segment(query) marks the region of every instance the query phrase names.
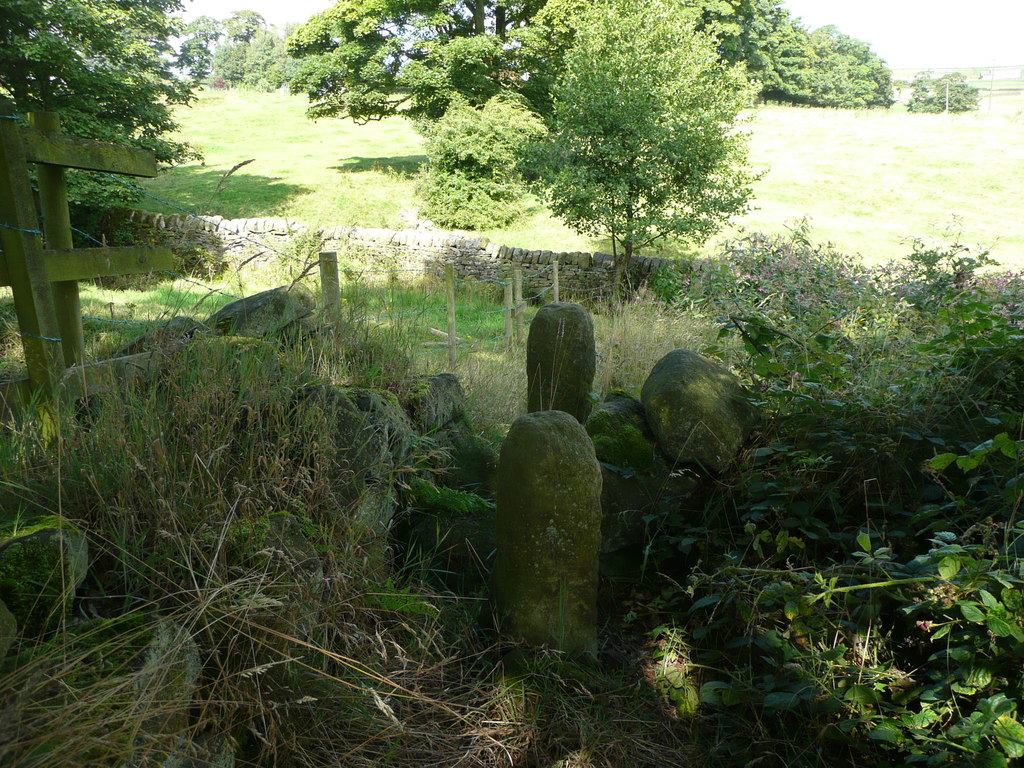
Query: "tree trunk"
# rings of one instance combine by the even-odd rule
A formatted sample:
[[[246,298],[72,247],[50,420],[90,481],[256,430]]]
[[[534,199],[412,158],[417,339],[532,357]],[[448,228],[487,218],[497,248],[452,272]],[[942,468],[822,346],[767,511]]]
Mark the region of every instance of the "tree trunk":
[[[495,9],[495,31],[500,39],[505,39],[506,33],[507,18],[506,15],[506,6],[498,4]]]
[[[485,13],[486,9],[485,0],[476,0],[473,6],[474,27],[477,35],[483,35],[486,33],[485,24]]]

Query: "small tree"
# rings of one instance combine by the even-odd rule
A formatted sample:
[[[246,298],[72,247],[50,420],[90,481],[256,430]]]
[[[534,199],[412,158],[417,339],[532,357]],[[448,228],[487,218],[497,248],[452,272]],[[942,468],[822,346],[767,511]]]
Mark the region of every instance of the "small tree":
[[[473,107],[463,101],[456,101],[438,121],[421,121],[419,128],[425,136],[429,163],[421,180],[421,193],[425,201],[424,214],[440,226],[473,229],[503,226],[518,217],[522,210],[520,200],[525,190],[519,167],[527,148],[545,133],[544,126],[536,116],[520,103],[507,97],[494,97],[481,108]]]
[[[932,113],[972,111],[978,109],[980,95],[978,90],[969,84],[962,73],[956,72],[933,78],[927,73],[919,73],[911,83],[912,93],[908,108],[909,112],[925,112]]]
[[[597,6],[582,20],[575,44],[567,55],[566,70],[556,85],[552,138],[543,171],[552,210],[578,232],[611,236],[618,286],[635,251],[663,238],[682,237],[701,242],[715,232],[733,215],[745,209],[755,177],[746,166],[746,137],[735,129],[739,114],[752,97],[743,71],[721,64],[715,40],[698,30],[693,13],[673,3],[656,0],[621,1]]]

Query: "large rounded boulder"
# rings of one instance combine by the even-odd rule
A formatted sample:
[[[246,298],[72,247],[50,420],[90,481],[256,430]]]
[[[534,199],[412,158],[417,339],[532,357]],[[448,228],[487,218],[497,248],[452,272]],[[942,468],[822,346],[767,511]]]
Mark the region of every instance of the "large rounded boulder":
[[[642,388],[641,397],[648,423],[662,452],[671,465],[695,464],[720,473],[733,461],[758,421],[758,410],[751,404],[749,395],[734,375],[722,366],[707,359],[693,351],[678,349],[667,354],[656,364]]]

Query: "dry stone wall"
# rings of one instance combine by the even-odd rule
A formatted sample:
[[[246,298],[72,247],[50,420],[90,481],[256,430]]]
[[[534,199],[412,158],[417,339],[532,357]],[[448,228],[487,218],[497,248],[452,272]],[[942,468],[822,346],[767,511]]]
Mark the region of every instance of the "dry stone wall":
[[[609,287],[614,270],[612,254],[533,250],[497,244],[479,236],[424,229],[395,230],[349,227],[324,227],[318,231],[325,240],[323,250],[350,250],[377,269],[434,271],[441,264],[452,264],[458,277],[465,279],[492,280],[503,279],[517,265],[526,275],[538,272],[558,261],[561,288],[565,292],[593,292]],[[293,235],[305,230],[305,226],[298,221],[274,218],[227,219],[217,216],[167,215],[134,210],[127,219],[140,226],[186,234],[196,232],[197,245],[206,245],[212,235],[227,258],[248,257],[261,246],[280,250]],[[666,261],[656,258],[641,257],[634,260],[630,272],[631,283],[638,286]],[[533,287],[544,288],[550,283],[547,275]]]

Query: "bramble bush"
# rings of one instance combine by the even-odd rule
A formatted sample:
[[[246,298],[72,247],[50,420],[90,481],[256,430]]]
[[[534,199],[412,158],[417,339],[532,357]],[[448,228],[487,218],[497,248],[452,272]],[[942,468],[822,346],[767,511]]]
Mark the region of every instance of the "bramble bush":
[[[649,552],[667,585],[633,614],[651,616],[658,648],[685,646],[688,675],[661,683],[674,703],[699,699],[698,715],[714,722],[716,751],[729,764],[825,765],[841,760],[870,765],[1005,765],[1024,756],[1024,609],[1022,605],[1024,528],[1018,513],[1024,494],[1024,441],[1017,440],[1024,401],[1021,282],[1017,274],[981,272],[992,260],[963,246],[914,243],[906,263],[869,269],[812,242],[802,227],[787,237],[750,235],[732,245],[727,254],[659,274],[652,288],[664,303],[716,317],[723,337],[737,337],[747,353],[738,366],[768,418],[749,453],[702,504],[650,519],[658,531]],[[723,356],[727,347],[716,343],[704,353]]]

